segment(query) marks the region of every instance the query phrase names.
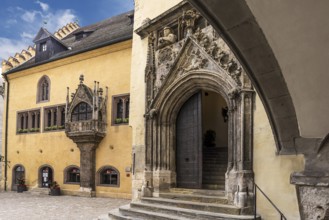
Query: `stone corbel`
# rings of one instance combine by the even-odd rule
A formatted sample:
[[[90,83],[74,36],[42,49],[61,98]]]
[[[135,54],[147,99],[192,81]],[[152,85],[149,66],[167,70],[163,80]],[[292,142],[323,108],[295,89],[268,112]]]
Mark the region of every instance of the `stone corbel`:
[[[157,112],[158,113],[156,109],[151,109],[151,110],[143,116],[147,119],[153,119],[157,116]]]
[[[305,158],[305,167],[304,171],[300,172],[296,172],[292,174],[290,180],[291,184],[297,185],[296,188],[301,217],[301,219],[327,219],[329,216],[329,169],[328,171],[329,163],[328,159],[329,157],[329,133],[319,144],[319,140],[315,139],[307,142],[309,144],[302,144],[306,142],[301,138],[295,140],[295,144],[299,146],[298,150],[304,154]]]

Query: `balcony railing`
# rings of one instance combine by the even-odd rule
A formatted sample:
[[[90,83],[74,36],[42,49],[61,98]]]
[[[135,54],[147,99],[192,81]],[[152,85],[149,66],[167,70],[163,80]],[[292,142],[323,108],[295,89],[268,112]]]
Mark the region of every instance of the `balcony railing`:
[[[91,131],[105,133],[106,131],[106,126],[107,124],[105,122],[96,120],[90,120],[86,121],[82,121],[70,122],[66,123],[66,132],[93,132]]]

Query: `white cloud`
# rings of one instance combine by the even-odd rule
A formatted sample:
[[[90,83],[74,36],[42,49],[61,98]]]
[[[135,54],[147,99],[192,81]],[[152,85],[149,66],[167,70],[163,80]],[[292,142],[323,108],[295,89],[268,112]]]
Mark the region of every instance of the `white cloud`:
[[[37,4],[39,4],[43,11],[46,12],[49,10],[49,5],[45,3],[40,1],[36,1]]]
[[[33,23],[35,20],[35,18],[38,12],[36,11],[24,11],[26,12],[21,15],[21,19],[29,23]]]
[[[23,38],[32,40],[35,36],[35,34],[24,32],[20,35],[22,39]]]
[[[77,17],[73,12],[72,10],[68,9],[64,10],[59,10],[54,13],[49,13],[45,15],[42,16],[42,17],[44,21],[47,21],[47,23],[44,27],[51,32],[55,32],[56,31],[60,28],[71,22],[75,21],[77,18]]]
[[[27,43],[21,40],[14,40],[6,38],[1,38],[0,36],[0,49],[1,47],[0,54],[0,60],[8,59],[10,56],[14,56],[17,52],[21,52],[23,49],[27,49],[28,45]]]

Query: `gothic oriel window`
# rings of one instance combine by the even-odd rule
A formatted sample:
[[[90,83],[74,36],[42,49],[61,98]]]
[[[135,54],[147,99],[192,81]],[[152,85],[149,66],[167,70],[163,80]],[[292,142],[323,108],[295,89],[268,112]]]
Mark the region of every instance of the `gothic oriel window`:
[[[65,176],[65,178],[64,176],[65,183],[74,184],[80,183],[80,171],[79,167],[75,166],[70,166],[66,168],[64,172]]]
[[[118,170],[113,167],[109,166],[104,166],[106,167],[102,167],[98,172],[99,178],[99,185],[112,186],[119,186],[119,182],[120,176]]]
[[[78,121],[91,120],[92,118],[92,109],[90,105],[84,102],[80,102],[73,110],[72,115],[72,121]]]
[[[130,101],[129,95],[130,94],[126,95],[113,96],[112,101],[113,104],[112,109],[112,124],[128,124],[129,122],[129,99]]]
[[[38,83],[37,94],[37,102],[42,102],[49,101],[50,97],[50,81],[48,77],[47,76],[43,76],[39,81]]]

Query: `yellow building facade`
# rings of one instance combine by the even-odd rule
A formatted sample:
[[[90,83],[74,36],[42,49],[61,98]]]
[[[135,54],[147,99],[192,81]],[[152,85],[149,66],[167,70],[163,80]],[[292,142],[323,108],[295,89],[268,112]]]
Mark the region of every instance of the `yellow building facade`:
[[[73,45],[62,53],[74,52],[74,48],[78,48],[74,55],[68,54],[53,61],[41,60],[42,64],[32,61],[37,59],[39,49],[37,41],[37,56],[19,66],[22,70],[13,68],[4,73],[6,84],[5,111],[4,129],[8,132],[3,138],[4,144],[2,155],[5,155],[8,162],[6,167],[2,167],[7,179],[1,185],[8,190],[17,190],[18,178],[24,178],[28,190],[34,190],[40,188],[48,188],[52,182],[56,181],[59,185],[63,194],[90,196],[97,196],[123,198],[130,198],[131,194],[131,130],[129,123],[130,65],[132,44],[131,37],[131,23],[127,15],[117,17],[116,22],[126,25],[125,31],[109,39],[105,39],[84,47],[87,51],[82,51],[74,44],[84,44],[85,38],[79,39],[79,32],[86,34],[83,27],[73,30],[71,35],[61,41],[65,45]],[[81,83],[99,100],[102,100],[104,110],[101,115],[103,123],[102,138],[94,150],[95,158],[89,162],[93,163],[90,168],[92,175],[87,187],[81,187],[80,182],[83,178],[81,152],[75,143],[68,136],[65,128],[71,119],[65,120],[66,113],[74,100],[74,94],[71,98],[71,93],[75,93]],[[88,113],[80,105],[80,109],[72,109],[71,117],[81,117],[73,120],[78,122],[92,120]],[[88,25],[88,31],[92,31],[96,38],[99,33],[111,27],[112,23],[103,21],[98,29]],[[96,108],[96,103],[90,102],[88,109]],[[46,32],[42,30],[38,33],[42,35]],[[94,128],[81,128],[88,131]],[[53,40],[55,36],[51,35],[49,39]],[[97,91],[93,88],[97,83]],[[46,49],[51,49],[48,44]]]

